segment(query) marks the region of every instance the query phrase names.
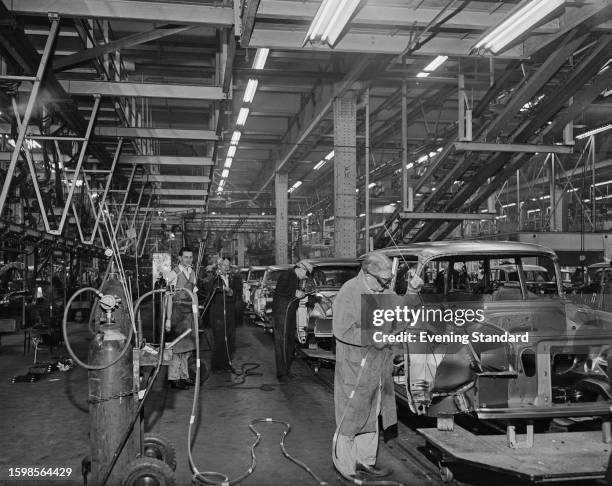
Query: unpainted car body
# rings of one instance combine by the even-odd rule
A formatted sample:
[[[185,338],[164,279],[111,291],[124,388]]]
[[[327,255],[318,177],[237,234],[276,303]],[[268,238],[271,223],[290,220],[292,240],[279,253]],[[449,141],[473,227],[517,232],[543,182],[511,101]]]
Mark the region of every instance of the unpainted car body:
[[[259,324],[267,328],[272,327],[272,306],[274,290],[278,279],[281,273],[286,270],[294,267],[290,264],[284,264],[282,265],[272,265],[267,267],[262,278],[260,285],[256,287],[253,293],[253,310],[257,318]]]
[[[253,299],[255,291],[260,285],[266,269],[266,266],[251,266],[248,270],[247,275],[243,283],[243,299],[248,310],[253,310]]]
[[[300,300],[296,318],[296,339],[300,344],[315,347],[322,344],[331,345],[333,336],[332,331],[332,310],[333,300],[344,283],[357,275],[360,269],[359,260],[347,258],[314,258],[306,260],[314,268],[310,276],[303,282],[302,289],[308,293],[307,297]]]
[[[610,415],[608,400],[612,398],[606,360],[612,339],[612,314],[570,302],[564,294],[558,259],[552,250],[538,245],[510,242],[486,241],[442,241],[410,244],[381,250],[393,260],[396,271],[392,285],[399,295],[406,292],[406,281],[418,274],[425,282],[419,294],[424,309],[483,309],[484,321],[459,325],[455,322],[430,322],[418,324],[428,335],[475,332],[493,336],[529,334],[529,342],[427,343],[397,345],[395,382],[397,397],[416,413],[436,417],[446,417],[467,412],[483,419],[524,419]],[[549,276],[547,282],[528,282],[525,270],[530,264],[544,268]],[[516,271],[518,279],[496,280],[493,268],[510,264]]]

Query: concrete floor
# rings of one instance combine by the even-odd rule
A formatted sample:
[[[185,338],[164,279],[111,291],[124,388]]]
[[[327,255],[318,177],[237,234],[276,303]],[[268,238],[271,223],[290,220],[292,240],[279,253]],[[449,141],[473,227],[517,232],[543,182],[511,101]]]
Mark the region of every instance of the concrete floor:
[[[238,328],[235,361],[237,367],[246,362],[258,362],[263,376],[248,377],[244,384],[232,387],[232,377],[228,374],[213,374],[200,391],[199,427],[193,456],[200,471],[222,471],[232,479],[243,473],[250,465],[250,446],[254,438],[247,425],[252,419],[269,417],[291,423],[292,429],[285,442],[289,453],[308,464],[320,477],[331,485],[340,484],[331,462],[331,443],[334,430],[333,399],[328,382],[315,375],[299,358],[294,365],[295,380],[288,384],[279,384],[275,377],[272,337],[256,327],[244,325]],[[23,356],[23,334],[3,336],[0,351],[0,428],[3,438],[0,448],[0,470],[19,465],[72,467],[73,472],[70,480],[35,482],[56,485],[82,484],[81,459],[89,453],[88,434],[87,376],[86,370],[77,368],[65,373],[55,372],[34,383],[9,383],[13,375],[26,373],[33,360],[33,353]],[[175,445],[177,452],[176,484],[181,486],[190,484],[191,475],[187,459],[187,429],[193,392],[173,390],[165,386],[166,372],[164,368],[146,406],[146,430],[164,435]],[[256,450],[257,464],[255,472],[240,484],[249,485],[312,485],[317,484],[308,474],[285,458],[278,447],[283,426],[272,424],[260,424],[255,427],[262,433],[262,441]],[[394,478],[412,486],[438,484],[438,480],[417,467],[408,467],[405,459],[387,444],[380,447],[379,463],[396,471]],[[39,361],[49,361],[52,355],[46,350],[39,353]],[[54,351],[53,356],[67,356],[65,349]],[[205,341],[201,345],[204,360],[208,354]],[[83,345],[88,334],[84,330],[81,335]]]

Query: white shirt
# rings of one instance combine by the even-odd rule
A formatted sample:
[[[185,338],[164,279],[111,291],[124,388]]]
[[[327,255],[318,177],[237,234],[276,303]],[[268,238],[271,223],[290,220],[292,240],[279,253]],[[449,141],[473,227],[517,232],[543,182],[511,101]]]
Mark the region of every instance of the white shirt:
[[[170,270],[165,277],[166,281],[167,281],[167,285],[176,285],[178,276],[174,270]],[[178,268],[186,277],[189,281],[192,272],[193,271],[191,267],[186,267],[179,263]],[[198,288],[194,285],[193,292],[197,292]]]

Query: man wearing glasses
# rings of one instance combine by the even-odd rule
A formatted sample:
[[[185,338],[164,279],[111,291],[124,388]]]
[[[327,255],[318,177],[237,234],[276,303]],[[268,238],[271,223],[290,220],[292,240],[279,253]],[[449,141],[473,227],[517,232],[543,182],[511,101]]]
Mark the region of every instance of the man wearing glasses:
[[[378,252],[370,252],[363,258],[361,270],[358,275],[344,284],[333,302],[333,332],[336,343],[336,358],[334,388],[335,415],[337,428],[334,438],[333,462],[337,471],[346,479],[366,481],[386,476],[391,472],[376,466],[379,436],[378,417],[382,415],[384,429],[397,423],[396,409],[392,375],[393,365],[393,352],[388,344],[374,345],[362,343],[361,296],[365,294],[375,294],[394,293],[388,289],[392,279],[392,261],[385,255]]]

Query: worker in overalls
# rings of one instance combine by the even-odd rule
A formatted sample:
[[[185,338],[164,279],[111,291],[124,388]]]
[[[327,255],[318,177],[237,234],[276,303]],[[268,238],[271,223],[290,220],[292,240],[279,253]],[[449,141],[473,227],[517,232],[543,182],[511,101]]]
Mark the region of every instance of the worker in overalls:
[[[193,329],[193,315],[191,295],[179,289],[190,289],[194,294],[197,292],[195,271],[192,267],[193,253],[189,248],[183,247],[179,252],[179,262],[166,277],[167,282],[171,289],[174,288],[175,292],[172,298],[172,303],[168,311],[172,316],[166,320],[166,331],[170,333],[173,340],[189,329]],[[190,355],[195,348],[195,338],[193,332],[176,343],[172,349],[172,359],[169,365],[168,374],[168,379],[173,389],[187,389],[193,384],[189,376],[188,364]]]

